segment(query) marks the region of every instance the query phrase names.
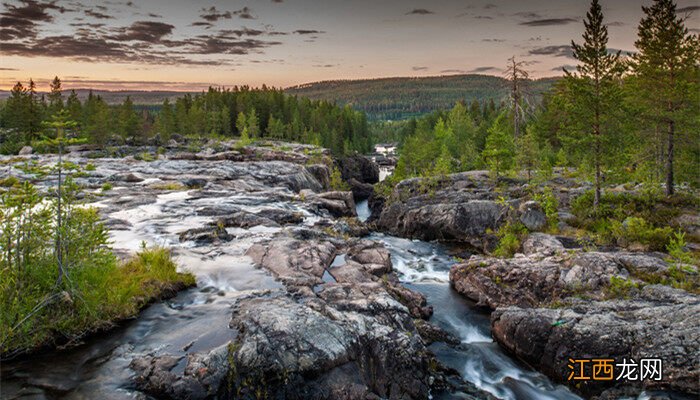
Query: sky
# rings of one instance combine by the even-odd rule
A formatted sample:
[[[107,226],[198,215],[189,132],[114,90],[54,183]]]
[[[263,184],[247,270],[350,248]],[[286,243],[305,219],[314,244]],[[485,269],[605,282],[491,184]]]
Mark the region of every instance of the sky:
[[[119,1],[58,0],[9,0],[0,6],[0,89],[8,89],[18,81],[36,80],[41,91],[55,75],[62,79],[64,88],[88,88],[116,90],[202,90],[209,86],[260,85],[283,87],[324,80],[477,73],[500,76],[510,56],[525,61],[531,76],[536,78],[562,75],[562,67],[574,68],[575,64],[570,48],[571,40],[581,41],[583,22],[589,3],[581,0],[324,0],[191,1],[177,0]],[[610,37],[609,48],[633,52],[639,19],[643,16],[641,7],[652,1],[601,0]],[[677,0],[679,13],[688,17],[687,23],[693,33],[700,32],[700,0]]]

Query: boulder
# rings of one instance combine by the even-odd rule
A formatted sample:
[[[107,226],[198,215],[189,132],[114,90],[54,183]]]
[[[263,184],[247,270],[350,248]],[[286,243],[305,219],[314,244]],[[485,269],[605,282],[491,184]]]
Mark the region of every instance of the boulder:
[[[627,381],[579,381],[576,390],[588,397],[599,394],[613,387],[623,388],[635,397],[643,390],[670,390],[696,396],[700,394],[700,358],[692,356],[700,353],[700,302],[697,297],[680,290],[658,285],[644,287],[639,298],[634,300],[594,301],[575,301],[568,307],[558,309],[506,307],[497,309],[491,316],[492,334],[496,341],[507,350],[557,381],[567,383],[569,358],[610,358],[619,363],[626,359],[639,361],[643,358],[661,359],[663,363],[663,375],[661,380]]]
[[[547,221],[546,216],[540,205],[535,201],[527,201],[522,203],[519,209],[520,216],[519,219],[528,230],[533,231],[537,231],[543,229],[546,225]]]
[[[182,242],[189,241],[193,241],[200,245],[212,244],[213,243],[227,242],[233,240],[234,236],[228,233],[224,227],[219,225],[209,227],[195,228],[179,233],[179,240]]]
[[[334,191],[321,193],[317,194],[309,190],[304,190],[299,193],[304,202],[310,205],[317,210],[326,210],[332,216],[337,218],[342,217],[355,217],[357,216],[355,203],[351,192]]]
[[[19,150],[18,155],[22,156],[27,155],[31,155],[33,152],[33,148],[30,146],[24,146]]]
[[[357,154],[350,156],[341,158],[337,160],[337,163],[342,177],[344,181],[350,181],[352,178],[361,183],[372,184],[379,182],[379,166],[367,157]]]

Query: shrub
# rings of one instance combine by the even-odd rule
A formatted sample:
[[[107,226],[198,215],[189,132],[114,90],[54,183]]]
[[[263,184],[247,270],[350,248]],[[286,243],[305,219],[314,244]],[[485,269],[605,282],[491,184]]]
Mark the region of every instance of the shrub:
[[[343,180],[340,172],[338,168],[334,165],[331,172],[330,179],[330,185],[332,190],[345,191],[350,190],[350,186]]]
[[[113,185],[111,183],[107,182],[105,182],[101,187],[101,189],[103,192],[108,191],[113,189]]]
[[[496,236],[499,238],[499,242],[492,254],[497,257],[506,258],[512,257],[518,250],[521,244],[521,239],[527,232],[527,228],[519,222],[512,223],[509,220],[506,224],[502,225],[496,233]]]
[[[611,276],[609,285],[606,289],[606,297],[610,299],[615,298],[621,298],[626,299],[630,297],[635,292],[641,288],[639,284],[631,280],[620,277],[615,276]]]
[[[19,185],[20,182],[19,179],[14,176],[8,176],[8,177],[0,179],[0,187],[11,187]]]
[[[170,293],[175,289],[194,284],[194,278],[190,275],[178,274],[168,251],[161,249],[145,249],[121,268],[108,245],[109,237],[96,209],[76,206],[77,186],[68,178],[63,185],[60,227],[55,222],[58,211],[56,199],[43,195],[28,181],[13,187],[0,196],[0,353],[4,356],[33,350],[41,346],[69,342],[85,334],[110,327],[117,320],[133,316],[144,304],[166,292]],[[63,268],[64,274],[59,274],[59,259]]]
[[[626,247],[632,244],[638,244],[642,245],[650,250],[661,250],[665,249],[670,237],[672,233],[672,228],[668,227],[659,228],[655,228],[642,218],[636,217],[629,217],[623,222],[614,221],[611,226],[612,235],[617,244]]]
[[[548,225],[551,230],[556,230],[559,222],[558,211],[559,203],[557,198],[550,187],[545,187],[541,192],[534,195],[534,200],[538,202],[541,206],[546,216]]]

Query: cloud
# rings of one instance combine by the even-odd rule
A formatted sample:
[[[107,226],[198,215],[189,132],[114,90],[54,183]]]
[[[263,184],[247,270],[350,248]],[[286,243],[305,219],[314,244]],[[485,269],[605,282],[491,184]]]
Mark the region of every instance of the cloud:
[[[162,18],[162,15],[157,14],[153,13],[148,13],[147,16],[153,18]]]
[[[301,35],[312,35],[323,34],[326,32],[324,31],[309,29],[297,29],[299,30],[295,30],[293,33]]]
[[[0,15],[0,41],[5,41],[15,39],[31,38],[36,37],[39,23],[45,23],[52,22],[55,18],[47,11],[52,10],[62,13],[68,11],[68,9],[57,5],[53,2],[43,2],[32,0],[22,0],[15,4],[3,3],[5,10]]]
[[[489,4],[484,5],[483,9],[490,9],[497,8],[497,5],[489,3]]]
[[[555,71],[562,72],[564,68],[565,69],[569,71],[571,71],[576,70],[577,66],[576,65],[566,64],[567,65],[563,65],[556,67],[552,68],[551,71]]]
[[[93,10],[89,9],[85,9],[87,10],[84,10],[85,15],[98,19],[114,19],[114,17],[110,15],[105,14],[98,11]]]
[[[203,27],[206,29],[208,29],[214,26],[214,24],[210,22],[202,21],[196,21],[189,25],[192,26],[199,27]]]
[[[491,38],[486,38],[481,40],[484,42],[492,42],[499,43],[507,41],[505,39]]]
[[[571,23],[578,22],[578,20],[571,18],[549,18],[547,19],[537,19],[520,23],[520,25],[527,26],[550,26],[565,25]]]
[[[332,64],[315,64],[317,65],[313,65],[313,67],[318,68],[331,68],[336,66],[338,65]]]
[[[252,15],[252,10],[246,6],[239,10],[235,11],[219,11],[214,5],[209,8],[205,8],[201,9],[200,17],[206,21],[211,22],[216,22],[222,19],[230,19],[234,16],[244,19],[256,19],[256,17]]]
[[[547,55],[557,57],[564,57],[573,58],[573,51],[570,45],[554,45],[550,46],[538,47],[529,50],[528,55]]]
[[[429,69],[428,67],[422,66],[413,66],[412,69],[414,71],[424,71]]]
[[[484,66],[482,67],[478,67],[468,71],[466,72],[471,73],[481,73],[493,71],[500,71],[500,68],[495,67],[491,66]]]
[[[405,15],[423,15],[436,14],[432,11],[427,9],[421,8],[416,8],[406,13]]]
[[[447,69],[439,71],[442,74],[463,74],[467,73],[467,71],[458,69]]]
[[[172,25],[166,23],[151,21],[137,21],[127,28],[123,28],[121,33],[112,37],[111,39],[119,41],[139,41],[151,43],[160,43],[164,37],[170,35],[175,27]]]
[[[607,23],[606,26],[611,27],[619,27],[627,25],[623,22],[619,21],[612,21],[614,22]]]
[[[476,15],[475,17],[474,15],[474,19],[486,19],[490,20],[494,19],[493,17],[489,16],[480,15]]]
[[[681,8],[680,8],[675,11],[678,13],[686,13],[695,11],[700,10],[700,6],[689,6]]]
[[[19,71],[18,69],[14,68],[12,68],[0,67],[0,71]]]
[[[542,19],[545,17],[540,14],[533,12],[528,11],[526,12],[518,12],[514,14],[516,16],[527,19],[532,20]]]

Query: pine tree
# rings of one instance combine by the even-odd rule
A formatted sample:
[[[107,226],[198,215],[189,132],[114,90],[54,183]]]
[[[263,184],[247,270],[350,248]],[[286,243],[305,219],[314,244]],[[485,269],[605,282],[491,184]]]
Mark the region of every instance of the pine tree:
[[[68,110],[71,120],[76,121],[80,121],[82,113],[82,106],[77,94],[74,90],[71,90],[71,93],[68,98],[66,102],[66,109]]]
[[[255,109],[251,108],[246,119],[248,132],[249,136],[253,139],[260,137],[260,126],[257,114]]]
[[[485,147],[482,156],[491,170],[494,174],[496,179],[504,172],[510,170],[513,164],[513,157],[515,153],[514,145],[512,136],[505,128],[503,122],[505,119],[505,113],[501,113],[496,119],[488,130]]]
[[[610,152],[616,130],[609,126],[616,121],[612,111],[618,108],[620,92],[619,82],[624,69],[620,59],[620,53],[610,54],[607,47],[608,39],[608,31],[603,22],[602,8],[597,0],[593,0],[585,22],[584,42],[581,46],[572,41],[573,56],[579,61],[576,73],[572,74],[567,71],[566,78],[571,92],[573,108],[572,116],[577,128],[572,143],[584,151],[585,158],[591,160],[595,171],[595,187],[594,208],[597,209],[601,196],[601,169],[605,161],[605,152]]]
[[[516,162],[519,168],[526,171],[528,183],[531,179],[531,172],[538,166],[542,153],[540,151],[533,129],[527,128],[525,135],[516,138]]]
[[[62,95],[61,80],[56,76],[50,85],[50,91],[48,95],[49,101],[49,113],[52,115],[63,109],[63,102]]]
[[[697,35],[690,35],[684,19],[676,14],[676,4],[671,0],[655,0],[651,7],[642,7],[645,14],[638,28],[638,38],[634,45],[638,51],[632,58],[632,67],[636,75],[634,81],[634,102],[640,102],[646,115],[665,131],[665,167],[666,195],[674,194],[676,151],[676,145],[683,132],[679,130],[685,121],[695,119],[697,124],[698,62],[700,55],[700,43]],[[697,127],[688,129],[684,136],[689,136],[688,141],[697,145],[699,139]],[[695,162],[694,167],[696,177],[698,166]]]

